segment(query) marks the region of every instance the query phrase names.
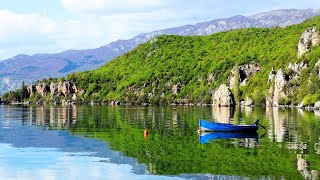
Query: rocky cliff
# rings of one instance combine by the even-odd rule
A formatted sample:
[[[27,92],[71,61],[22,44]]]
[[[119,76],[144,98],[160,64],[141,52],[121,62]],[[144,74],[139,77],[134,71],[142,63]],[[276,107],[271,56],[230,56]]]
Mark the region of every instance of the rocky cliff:
[[[298,45],[298,58],[301,58],[303,54],[310,51],[311,50],[311,46],[317,46],[319,44],[320,40],[320,36],[319,31],[316,30],[316,27],[313,27],[306,29],[304,33],[301,36]]]
[[[234,99],[230,89],[229,88],[226,84],[222,84],[213,92],[212,99],[212,105],[215,106],[234,106]]]
[[[65,81],[57,83],[55,82],[45,83],[47,82],[39,82],[34,84],[27,87],[28,97],[26,98],[31,98],[31,99],[37,95],[37,94],[41,96],[41,98],[46,98],[48,95],[54,103],[61,103],[61,101],[55,99],[58,98],[63,98],[64,102],[66,101],[64,100],[71,101],[75,101],[77,100],[77,96],[78,90],[75,84],[71,82]]]

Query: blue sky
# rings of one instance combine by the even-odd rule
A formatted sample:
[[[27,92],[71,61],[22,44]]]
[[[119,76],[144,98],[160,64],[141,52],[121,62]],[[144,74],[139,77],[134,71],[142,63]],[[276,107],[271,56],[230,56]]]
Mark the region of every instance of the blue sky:
[[[237,15],[250,15],[261,12],[277,9],[288,9],[292,8],[299,9],[312,8],[317,10],[320,6],[320,0],[271,0],[267,1],[247,0],[141,0],[44,0],[46,1],[32,0],[25,1],[17,0],[0,0],[0,60],[2,60],[20,54],[52,53],[70,49],[81,49],[96,48],[102,46],[119,39],[129,39],[141,33],[188,24],[192,24],[209,20]]]

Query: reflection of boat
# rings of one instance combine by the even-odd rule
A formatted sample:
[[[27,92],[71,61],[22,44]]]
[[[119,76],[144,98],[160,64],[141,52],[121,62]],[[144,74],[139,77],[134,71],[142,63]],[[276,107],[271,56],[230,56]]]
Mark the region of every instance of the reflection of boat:
[[[213,131],[230,132],[254,132],[258,130],[259,120],[256,120],[254,124],[250,125],[236,125],[232,124],[218,123],[206,121],[202,119],[200,119],[199,122],[199,130],[202,131]]]
[[[218,139],[226,139],[237,138],[241,139],[246,138],[252,138],[257,139],[258,137],[258,133],[254,131],[252,133],[252,131],[250,132],[245,132],[247,133],[241,132],[216,132],[206,133],[208,132],[202,133],[199,136],[200,145],[201,144],[207,143],[211,140]]]

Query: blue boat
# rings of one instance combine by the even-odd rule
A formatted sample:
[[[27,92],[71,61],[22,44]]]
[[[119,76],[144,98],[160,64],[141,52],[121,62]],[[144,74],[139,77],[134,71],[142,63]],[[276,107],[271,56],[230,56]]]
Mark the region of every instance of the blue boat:
[[[204,144],[209,142],[210,140],[223,139],[236,139],[234,138],[242,139],[247,138],[254,139],[258,139],[258,133],[253,131],[249,132],[217,132],[203,133],[199,134],[199,140],[200,144]]]
[[[200,119],[199,122],[199,131],[206,132],[210,131],[229,132],[256,132],[258,129],[259,124],[259,120],[257,119],[254,124],[248,125],[238,125],[222,123],[218,123],[206,121],[202,119]]]

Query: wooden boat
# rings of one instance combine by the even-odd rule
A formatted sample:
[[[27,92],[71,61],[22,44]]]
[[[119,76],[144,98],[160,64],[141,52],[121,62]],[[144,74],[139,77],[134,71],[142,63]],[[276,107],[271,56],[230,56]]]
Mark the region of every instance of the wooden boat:
[[[246,138],[251,139],[258,139],[258,133],[254,131],[249,131],[251,132],[210,132],[206,132],[199,134],[199,140],[200,144],[210,143],[209,142],[209,141],[219,139],[242,139]]]
[[[248,125],[238,125],[222,123],[218,123],[206,121],[202,119],[199,119],[199,131],[206,132],[210,131],[229,132],[254,132],[258,130],[259,122],[259,120],[257,119],[254,124]]]

